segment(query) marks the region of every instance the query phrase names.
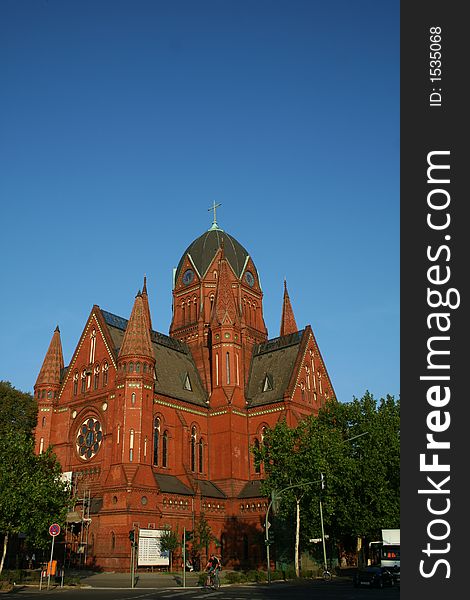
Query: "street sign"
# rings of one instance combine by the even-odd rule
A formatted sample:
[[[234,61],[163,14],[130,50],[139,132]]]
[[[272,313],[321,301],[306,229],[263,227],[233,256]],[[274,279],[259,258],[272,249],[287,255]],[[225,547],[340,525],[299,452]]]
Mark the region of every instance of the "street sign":
[[[61,530],[60,526],[57,524],[52,524],[49,528],[49,534],[54,537],[58,535],[60,535],[59,534]]]

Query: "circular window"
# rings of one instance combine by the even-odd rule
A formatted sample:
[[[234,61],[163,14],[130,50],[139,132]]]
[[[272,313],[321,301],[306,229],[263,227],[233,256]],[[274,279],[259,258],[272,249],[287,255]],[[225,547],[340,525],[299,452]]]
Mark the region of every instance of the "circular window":
[[[194,277],[194,273],[191,269],[187,269],[184,273],[182,279],[184,285],[188,285],[193,281]]]
[[[82,424],[77,432],[76,443],[77,452],[81,459],[88,460],[92,458],[98,451],[101,445],[103,435],[100,422],[93,418],[87,418]]]
[[[252,287],[254,286],[255,280],[253,275],[250,271],[246,271],[245,276],[245,280],[251,288]]]
[[[148,502],[148,498],[146,496],[142,496],[141,499],[141,501],[142,505],[146,505]]]

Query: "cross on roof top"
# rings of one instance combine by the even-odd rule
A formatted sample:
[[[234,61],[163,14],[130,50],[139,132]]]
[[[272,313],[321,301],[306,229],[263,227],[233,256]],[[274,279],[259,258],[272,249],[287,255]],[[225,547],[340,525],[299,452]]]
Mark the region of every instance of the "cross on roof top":
[[[214,200],[213,203],[212,207],[211,207],[206,210],[211,211],[213,211],[213,221],[211,229],[218,229],[218,226],[216,216],[216,209],[221,206],[221,203],[216,203]]]

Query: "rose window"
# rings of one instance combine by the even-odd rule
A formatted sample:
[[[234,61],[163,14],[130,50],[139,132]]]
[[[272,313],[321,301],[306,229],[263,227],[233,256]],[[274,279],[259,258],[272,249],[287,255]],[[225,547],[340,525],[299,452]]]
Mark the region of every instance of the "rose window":
[[[77,451],[80,457],[84,460],[91,459],[99,450],[103,437],[103,435],[100,422],[93,418],[89,418],[83,422],[77,434],[76,443]]]

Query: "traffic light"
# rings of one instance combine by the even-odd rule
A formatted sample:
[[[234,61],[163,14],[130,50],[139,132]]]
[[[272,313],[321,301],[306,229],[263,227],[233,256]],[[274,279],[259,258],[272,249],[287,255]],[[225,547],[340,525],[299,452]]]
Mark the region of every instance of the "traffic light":
[[[135,533],[133,529],[129,531],[129,540],[130,540],[132,545],[134,544],[135,540]]]
[[[271,526],[271,523],[267,522],[267,531],[265,531],[265,544],[268,545],[272,545],[274,542],[274,532]]]

